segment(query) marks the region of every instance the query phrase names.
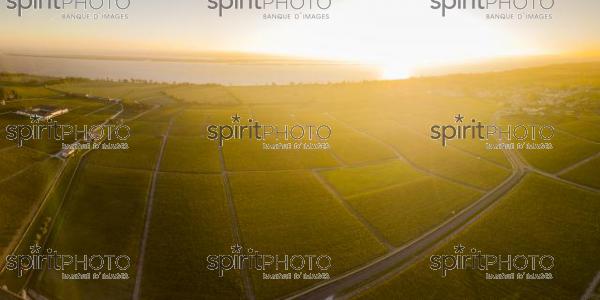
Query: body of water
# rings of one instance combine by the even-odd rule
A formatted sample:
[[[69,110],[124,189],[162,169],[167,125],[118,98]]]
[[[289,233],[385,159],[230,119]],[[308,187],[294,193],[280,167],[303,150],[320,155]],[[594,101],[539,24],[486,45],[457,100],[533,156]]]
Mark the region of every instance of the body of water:
[[[0,71],[6,72],[63,77],[82,77],[94,79],[142,79],[163,82],[217,83],[227,85],[249,85],[303,83],[320,83],[350,81],[375,80],[380,78],[379,71],[373,67],[362,65],[347,64],[293,63],[234,63],[218,62],[214,63],[198,62],[178,62],[147,60],[120,60],[72,58],[41,57],[0,54]]]

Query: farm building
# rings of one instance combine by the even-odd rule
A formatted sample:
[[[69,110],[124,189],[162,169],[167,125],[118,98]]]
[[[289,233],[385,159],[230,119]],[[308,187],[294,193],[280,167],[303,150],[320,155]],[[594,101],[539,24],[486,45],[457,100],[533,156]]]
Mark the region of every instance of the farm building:
[[[38,119],[43,120],[48,120],[61,115],[68,113],[70,111],[66,108],[60,108],[52,106],[46,105],[41,105],[28,109],[20,110],[16,112],[16,114]]]

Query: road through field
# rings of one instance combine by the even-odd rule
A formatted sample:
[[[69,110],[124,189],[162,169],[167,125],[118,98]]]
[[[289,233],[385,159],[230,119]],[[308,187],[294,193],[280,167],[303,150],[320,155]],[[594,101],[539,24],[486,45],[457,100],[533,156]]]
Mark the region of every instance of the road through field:
[[[337,200],[341,203],[343,207],[367,229],[376,239],[390,251],[394,249],[394,248],[385,238],[378,229],[373,226],[347,202],[345,198],[329,183],[324,179],[318,171],[313,170],[312,172],[315,177],[328,192]]]
[[[53,178],[51,183],[45,193],[40,203],[37,205],[37,209],[33,210],[30,214],[26,219],[30,221],[27,226],[20,229],[15,235],[13,239],[6,249],[6,253],[2,254],[2,257],[7,257],[9,253],[14,255],[14,252],[21,244],[26,232],[30,230],[32,225],[39,214],[41,209],[44,205],[56,183],[62,174],[65,168],[65,164],[63,163],[60,169]],[[14,177],[49,159],[49,157],[43,161],[35,163],[0,181],[1,183]],[[0,264],[1,267],[0,274],[6,270],[6,266],[3,260]]]
[[[287,299],[326,299],[341,296],[350,289],[359,285],[363,288],[368,287],[375,277],[386,273],[393,269],[398,271],[411,263],[411,259],[434,248],[437,242],[462,230],[465,224],[475,221],[483,212],[520,182],[526,172],[527,167],[514,152],[506,150],[505,154],[511,163],[513,172],[509,178],[458,214],[406,245],[372,262],[367,265],[344,274],[336,278],[290,296]]]
[[[376,137],[369,133],[355,128],[345,121],[339,119],[329,113],[326,113],[329,117],[338,122],[344,125],[351,130],[359,134],[367,137],[385,146],[392,151],[397,158],[402,161],[407,163],[414,169],[420,172],[430,176],[439,178],[443,180],[451,182],[482,193],[487,191],[477,186],[461,181],[439,174],[435,173],[416,164],[410,160],[401,153],[392,145]]]
[[[600,193],[600,189],[599,189],[567,180],[560,177],[556,174],[552,174],[539,169],[529,165],[527,168],[531,171],[550,178],[555,180],[569,185],[574,186],[587,191],[596,193]],[[515,155],[517,155],[519,159],[525,161],[525,159],[519,153],[515,153]],[[573,165],[577,166],[581,163],[580,162]],[[567,168],[571,168],[572,166],[571,167],[567,167]]]
[[[600,142],[583,137],[579,135],[576,135],[570,132],[560,129],[556,128],[555,130],[559,132],[574,138],[586,141],[586,142],[594,144],[600,144]]]
[[[578,167],[583,165],[599,157],[600,157],[600,152],[587,158],[568,167],[562,170],[555,174],[555,175],[560,176],[569,172],[577,168]]]
[[[231,224],[234,241],[237,245],[243,246],[243,242],[240,231],[239,226],[239,221],[237,217],[237,213],[231,190],[228,171],[227,171],[222,147],[219,147],[219,159],[221,167],[221,174],[223,179],[224,189],[225,194],[227,202],[230,212],[231,220]],[[251,300],[255,299],[252,282],[251,281],[249,272],[246,268],[242,268],[241,271],[242,278],[244,291],[246,295],[246,299]]]
[[[600,272],[598,272],[592,281],[584,294],[583,296],[582,294],[581,300],[589,300],[594,299],[596,287],[598,287],[600,284]]]
[[[93,150],[86,150],[79,159],[75,168],[71,174],[69,181],[58,207],[50,222],[49,229],[50,234],[49,234],[43,239],[41,243],[44,249],[52,237],[53,227],[54,229],[55,225],[64,205],[65,200],[71,189],[73,182],[81,167],[84,163],[88,154]],[[117,117],[124,111],[124,107],[121,104],[121,109],[111,116],[105,120],[101,125],[106,125],[110,121]],[[29,284],[33,276],[33,272],[28,273],[28,274],[24,284],[21,290],[25,290]],[[27,234],[29,230],[29,228],[22,234],[18,245],[14,248],[13,252],[20,247],[20,245]],[[33,224],[38,217],[40,210],[45,204],[44,202],[38,210],[34,218],[32,219],[31,224]],[[50,190],[46,196],[49,195],[51,190],[55,189],[58,178],[53,184]],[[64,159],[60,158],[60,151],[52,156],[53,157],[58,157],[64,161]],[[66,164],[60,172],[59,177],[63,176],[63,172],[66,167]],[[42,276],[44,271],[40,272],[40,276]],[[62,220],[58,221],[61,222]]]
[[[160,167],[170,132],[176,116],[172,116],[169,121],[169,124],[163,138],[159,154],[155,165],[150,188],[150,193],[149,191],[146,207],[146,214],[143,232],[140,247],[137,265],[136,280],[132,298],[135,300],[140,299],[141,291],[141,286],[143,274],[143,270],[146,250],[152,215],[154,198]]]

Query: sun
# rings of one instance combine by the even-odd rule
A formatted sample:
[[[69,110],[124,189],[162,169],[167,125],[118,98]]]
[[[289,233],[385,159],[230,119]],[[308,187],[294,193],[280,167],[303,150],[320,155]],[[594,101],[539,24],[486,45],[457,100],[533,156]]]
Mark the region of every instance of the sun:
[[[388,64],[390,65],[381,65],[380,68],[380,74],[381,79],[385,80],[389,80],[406,79],[410,77],[411,77],[411,73],[408,68],[404,67],[406,66],[401,66],[393,64]]]

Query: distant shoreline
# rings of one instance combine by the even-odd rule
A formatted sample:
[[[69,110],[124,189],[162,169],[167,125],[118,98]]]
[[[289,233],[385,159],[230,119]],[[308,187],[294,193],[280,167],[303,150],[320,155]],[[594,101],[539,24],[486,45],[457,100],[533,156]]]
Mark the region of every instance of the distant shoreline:
[[[5,53],[0,53],[0,55],[20,57],[39,58],[67,59],[88,60],[126,61],[170,62],[177,63],[199,63],[222,64],[264,65],[296,65],[309,66],[313,65],[320,66],[334,65],[354,66],[365,66],[366,64],[351,62],[324,60],[298,59],[294,58],[260,56],[243,58],[221,58],[217,57],[195,58],[188,57],[180,58],[171,57],[135,56],[113,56],[91,55],[54,55],[32,54],[22,54],[7,52]]]
[[[134,79],[157,82],[235,85],[256,85],[349,82],[356,82],[379,79],[381,74],[376,66],[327,61],[305,60],[293,60],[278,57],[233,55],[221,57],[217,55],[209,57],[183,57],[179,58],[161,57],[150,58],[122,56],[70,55],[57,55],[53,53],[46,55],[26,53],[5,52],[0,54],[0,71],[12,73],[22,73],[45,76],[72,77],[87,78],[97,80],[107,79],[116,80]]]

